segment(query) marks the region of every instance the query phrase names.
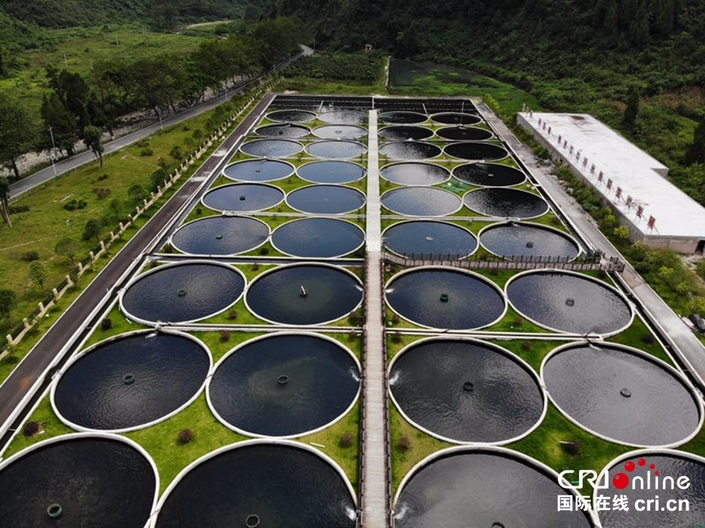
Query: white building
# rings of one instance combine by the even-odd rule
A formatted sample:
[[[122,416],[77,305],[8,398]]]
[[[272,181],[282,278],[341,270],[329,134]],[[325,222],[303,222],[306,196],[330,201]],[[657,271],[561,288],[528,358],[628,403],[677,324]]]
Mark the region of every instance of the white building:
[[[590,115],[528,112],[518,113],[518,123],[531,132],[538,141],[548,149],[554,159],[560,159],[571,167],[572,171],[600,193],[605,202],[609,203],[622,224],[629,228],[631,241],[641,240],[652,248],[667,248],[683,253],[702,252],[705,247],[705,208],[667,180],[668,168]]]

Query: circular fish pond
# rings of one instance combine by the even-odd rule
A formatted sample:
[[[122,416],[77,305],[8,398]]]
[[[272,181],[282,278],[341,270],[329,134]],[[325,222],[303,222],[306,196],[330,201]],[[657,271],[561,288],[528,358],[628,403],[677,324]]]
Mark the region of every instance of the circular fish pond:
[[[341,124],[356,125],[364,123],[367,119],[368,115],[366,112],[356,110],[344,109],[334,109],[336,110],[325,111],[318,116],[318,119],[323,122],[333,124]]]
[[[414,126],[388,126],[379,130],[379,135],[383,138],[394,141],[405,140],[422,140],[427,139],[433,136],[433,131],[427,128]]]
[[[195,255],[232,255],[249,251],[255,249],[268,240],[270,229],[264,222],[250,217],[226,216],[211,216],[187,223],[174,233],[171,240],[172,245],[182,252]]]
[[[478,116],[473,114],[459,113],[448,112],[446,113],[442,113],[434,114],[431,118],[434,122],[443,124],[472,125],[480,123],[483,120]]]
[[[268,209],[277,205],[283,201],[285,197],[284,192],[277,187],[263,184],[229,184],[218,187],[207,192],[202,199],[203,204],[214,211],[250,212]]]
[[[510,302],[516,310],[529,319],[543,327],[552,330],[583,335],[590,334],[614,334],[627,327],[632,321],[632,311],[627,301],[622,294],[604,282],[573,272],[548,270],[522,273],[510,279],[505,288]]]
[[[463,142],[461,143],[453,143],[448,145],[443,149],[447,155],[457,158],[468,160],[484,160],[489,161],[502,159],[508,156],[508,152],[504,148],[492,144],[476,142]]]
[[[705,459],[684,452],[667,450],[643,450],[629,453],[618,458],[606,467],[608,488],[597,491],[597,495],[606,496],[626,496],[628,511],[622,511],[612,508],[598,513],[603,528],[656,528],[675,527],[700,528],[705,525],[705,491],[702,484],[705,480]]]
[[[523,183],[526,179],[524,173],[515,168],[499,164],[473,163],[459,166],[453,170],[453,176],[457,179],[467,184],[486,187],[505,187],[514,186]]]
[[[149,323],[168,322],[173,323],[194,321],[206,318],[221,312],[236,302],[242,295],[245,285],[245,279],[240,271],[230,266],[213,262],[189,262],[162,266],[136,278],[121,295],[120,302],[122,310],[135,320]]]
[[[185,469],[168,488],[160,502],[156,519],[156,528],[169,528],[204,526],[211,528],[257,528],[290,526],[356,528],[356,504],[352,487],[340,468],[330,459],[310,448],[292,442],[280,441],[276,444],[260,440],[228,446],[203,457]]]
[[[404,124],[416,124],[425,122],[429,118],[425,115],[420,113],[407,111],[391,111],[387,112],[384,112],[379,115],[379,119],[381,123]]]
[[[562,347],[545,359],[542,368],[542,375],[547,391],[558,408],[572,420],[588,430],[613,441],[636,446],[666,446],[684,442],[699,429],[702,409],[693,391],[676,371],[643,352],[617,345],[601,343]]]
[[[144,528],[157,499],[158,479],[153,463],[135,443],[114,435],[91,436],[79,434],[64,436],[35,445],[4,461],[0,466],[0,519],[5,527],[35,527],[60,526],[78,527],[99,525],[106,528]]]
[[[282,139],[263,139],[261,140],[256,140],[245,143],[240,147],[241,152],[252,156],[261,157],[268,157],[283,158],[291,156],[300,152],[303,150],[303,145],[295,141]]]
[[[296,123],[311,121],[316,118],[316,114],[313,112],[302,110],[287,109],[285,110],[278,110],[268,113],[266,117],[271,121]]]
[[[333,184],[342,184],[351,183],[362,179],[365,175],[365,169],[360,165],[355,163],[343,161],[317,161],[303,165],[298,168],[298,174],[300,178],[306,181],[314,183]]]
[[[450,140],[481,141],[489,139],[494,136],[489,130],[474,127],[458,126],[456,127],[448,127],[440,129],[436,133],[439,137]]]
[[[401,185],[414,186],[433,185],[442,183],[446,181],[450,178],[450,174],[448,170],[435,164],[409,162],[411,163],[397,163],[385,166],[381,171],[380,176],[386,180]]]
[[[458,196],[448,191],[431,187],[411,187],[394,189],[384,193],[381,197],[381,204],[394,213],[407,216],[443,216],[453,214],[462,207],[462,201]]]
[[[328,125],[319,127],[314,130],[313,134],[318,137],[324,139],[347,139],[354,140],[362,138],[367,135],[367,130],[359,126],[338,124],[336,125]]]
[[[390,368],[389,379],[390,392],[395,404],[411,423],[437,437],[453,442],[505,443],[523,437],[536,427],[542,418],[546,403],[546,399],[537,376],[529,366],[504,349],[479,341],[447,339],[430,339],[413,344],[396,356]]]
[[[347,221],[331,218],[306,218],[289,222],[278,227],[272,234],[272,243],[276,249],[289,255],[305,258],[329,258],[342,256],[355,251],[362,246],[365,240],[365,233],[356,225]]]
[[[364,206],[366,201],[364,194],[356,189],[338,185],[313,185],[301,188],[289,193],[286,199],[288,205],[294,209],[302,212],[316,214],[343,214],[357,210]]]
[[[485,278],[473,273],[447,268],[429,267],[402,272],[391,279],[385,289],[386,299],[390,307],[401,316],[410,321],[421,326],[442,329],[474,329],[488,326],[498,321],[503,316],[507,305],[499,288]]]
[[[487,250],[496,255],[508,258],[519,257],[552,257],[572,260],[579,255],[580,250],[574,239],[566,234],[548,227],[535,224],[513,223],[504,223],[489,226],[480,232],[480,242]]]
[[[71,426],[99,430],[123,431],[155,422],[177,412],[193,400],[204,386],[211,364],[210,355],[203,344],[184,334],[140,332],[100,343],[76,358],[60,377],[52,392],[52,401],[60,418]]]
[[[251,283],[246,295],[246,302],[250,310],[259,317],[268,321],[284,324],[299,325],[314,325],[338,320],[356,309],[362,301],[363,291],[360,281],[354,274],[341,268],[326,265],[306,264],[299,264],[280,267],[262,274]]]
[[[324,427],[345,414],[357,399],[360,387],[360,368],[351,353],[331,339],[309,334],[277,334],[272,336],[249,341],[224,357],[217,367],[208,387],[208,400],[217,417],[232,429],[245,434],[281,437],[298,436]]]
[[[393,514],[396,528],[426,528],[430,527],[463,528],[468,526],[487,528],[539,527],[544,528],[590,528],[594,526],[589,513],[584,511],[559,511],[556,505],[558,495],[573,495],[559,486],[557,473],[536,461],[504,448],[463,448],[446,449],[420,462],[403,481],[397,494]]]
[[[360,143],[351,141],[335,140],[337,141],[320,141],[309,144],[306,148],[307,153],[318,158],[331,159],[348,159],[358,157],[362,155],[366,152],[365,146]]]
[[[228,165],[223,171],[223,175],[229,178],[237,181],[252,182],[264,182],[280,180],[288,177],[292,175],[294,171],[294,167],[290,164],[286,162],[274,160],[245,160]]]
[[[379,150],[380,154],[389,158],[399,160],[416,160],[433,158],[440,155],[442,151],[438,146],[429,143],[425,143],[414,141],[405,141],[403,142],[393,142],[383,145]]]
[[[464,195],[463,202],[468,208],[480,214],[492,217],[515,218],[533,218],[541,216],[547,213],[549,209],[547,202],[542,197],[529,192],[511,188],[499,188],[490,187],[473,190]]]
[[[286,138],[291,138],[295,139],[303,137],[307,135],[311,132],[309,128],[301,125],[285,124],[279,124],[277,125],[269,125],[260,127],[256,129],[256,133],[261,136],[277,138],[277,137]]]
[[[477,240],[473,234],[459,226],[450,223],[434,221],[409,221],[395,224],[384,231],[383,240],[385,248],[397,254],[410,257],[425,255],[440,255],[451,258],[460,258],[472,254],[477,248]]]

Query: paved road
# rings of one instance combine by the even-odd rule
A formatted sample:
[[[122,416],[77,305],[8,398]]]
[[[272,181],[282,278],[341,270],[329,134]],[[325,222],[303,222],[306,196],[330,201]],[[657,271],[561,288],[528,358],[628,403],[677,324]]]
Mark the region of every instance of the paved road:
[[[0,387],[0,431],[7,430],[9,420],[29,390],[41,379],[45,385],[50,381],[50,373],[46,372],[69,342],[77,342],[74,335],[86,335],[89,327],[98,322],[89,320],[94,311],[107,301],[112,301],[121,287],[120,279],[131,268],[141,260],[155,238],[172,221],[183,204],[188,202],[213,172],[228,161],[228,156],[221,157],[211,156],[203,165],[126,245],[91,283],[45,335]],[[230,149],[235,146],[253,125],[275,96],[268,93],[227,139],[221,149]],[[8,431],[0,439],[0,449],[6,444],[12,434]],[[21,419],[14,419],[11,427],[16,427]],[[111,291],[110,296],[106,297],[106,291]],[[70,353],[63,356],[68,359]]]
[[[571,196],[564,192],[557,179],[545,167],[537,165],[535,155],[531,149],[521,143],[501,120],[483,103],[475,103],[481,114],[499,133],[526,166],[537,181],[558,205],[562,212],[593,247],[601,251],[608,257],[615,256],[626,262],[624,258],[601,232],[594,221]],[[701,390],[705,387],[705,347],[672,310],[627,262],[621,278],[630,289],[645,311],[660,329],[667,342],[686,364],[688,370],[698,378]]]
[[[117,151],[146,137],[159,131],[163,126],[167,127],[177,124],[208,111],[225,102],[227,98],[248,88],[253,83],[247,83],[223,95],[205,102],[172,116],[163,119],[161,123],[156,123],[134,132],[104,144],[105,151],[104,155]],[[10,199],[14,198],[41,184],[78,167],[94,161],[95,157],[89,150],[60,161],[55,164],[56,174],[54,172],[54,168],[50,166],[20,180],[10,186]],[[302,51],[301,55],[284,61],[274,67],[271,71],[280,70],[286,67],[299,57],[311,55],[315,50],[301,44]],[[258,82],[258,78],[251,82]]]

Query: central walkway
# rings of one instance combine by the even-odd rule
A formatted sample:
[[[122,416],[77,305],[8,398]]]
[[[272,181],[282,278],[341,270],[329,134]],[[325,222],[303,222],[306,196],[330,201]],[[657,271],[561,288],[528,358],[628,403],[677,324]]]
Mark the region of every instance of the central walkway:
[[[379,170],[377,124],[377,112],[373,110],[369,114],[369,132],[368,155],[366,237],[367,244],[366,261],[366,319],[364,328],[365,340],[363,414],[363,463],[361,479],[362,515],[362,527],[367,528],[383,528],[388,526],[386,429],[385,368],[383,339],[384,339],[381,261],[381,232]]]

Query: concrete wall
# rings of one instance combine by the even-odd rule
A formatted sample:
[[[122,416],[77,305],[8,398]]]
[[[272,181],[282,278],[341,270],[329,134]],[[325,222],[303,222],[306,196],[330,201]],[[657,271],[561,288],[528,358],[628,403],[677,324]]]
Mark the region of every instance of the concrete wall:
[[[568,166],[574,175],[587,185],[596,190],[601,197],[604,204],[610,207],[620,223],[628,228],[630,233],[630,242],[641,241],[653,249],[669,249],[679,253],[690,254],[695,252],[701,239],[694,238],[670,237],[660,236],[656,230],[653,235],[643,233],[637,225],[609,200],[582,174],[578,165],[574,164],[574,159],[565,157],[563,153],[546,141],[540,131],[535,128],[533,124],[525,119],[523,115],[517,114],[517,123],[531,133],[536,141],[549,151],[552,159],[561,161],[564,165]]]

